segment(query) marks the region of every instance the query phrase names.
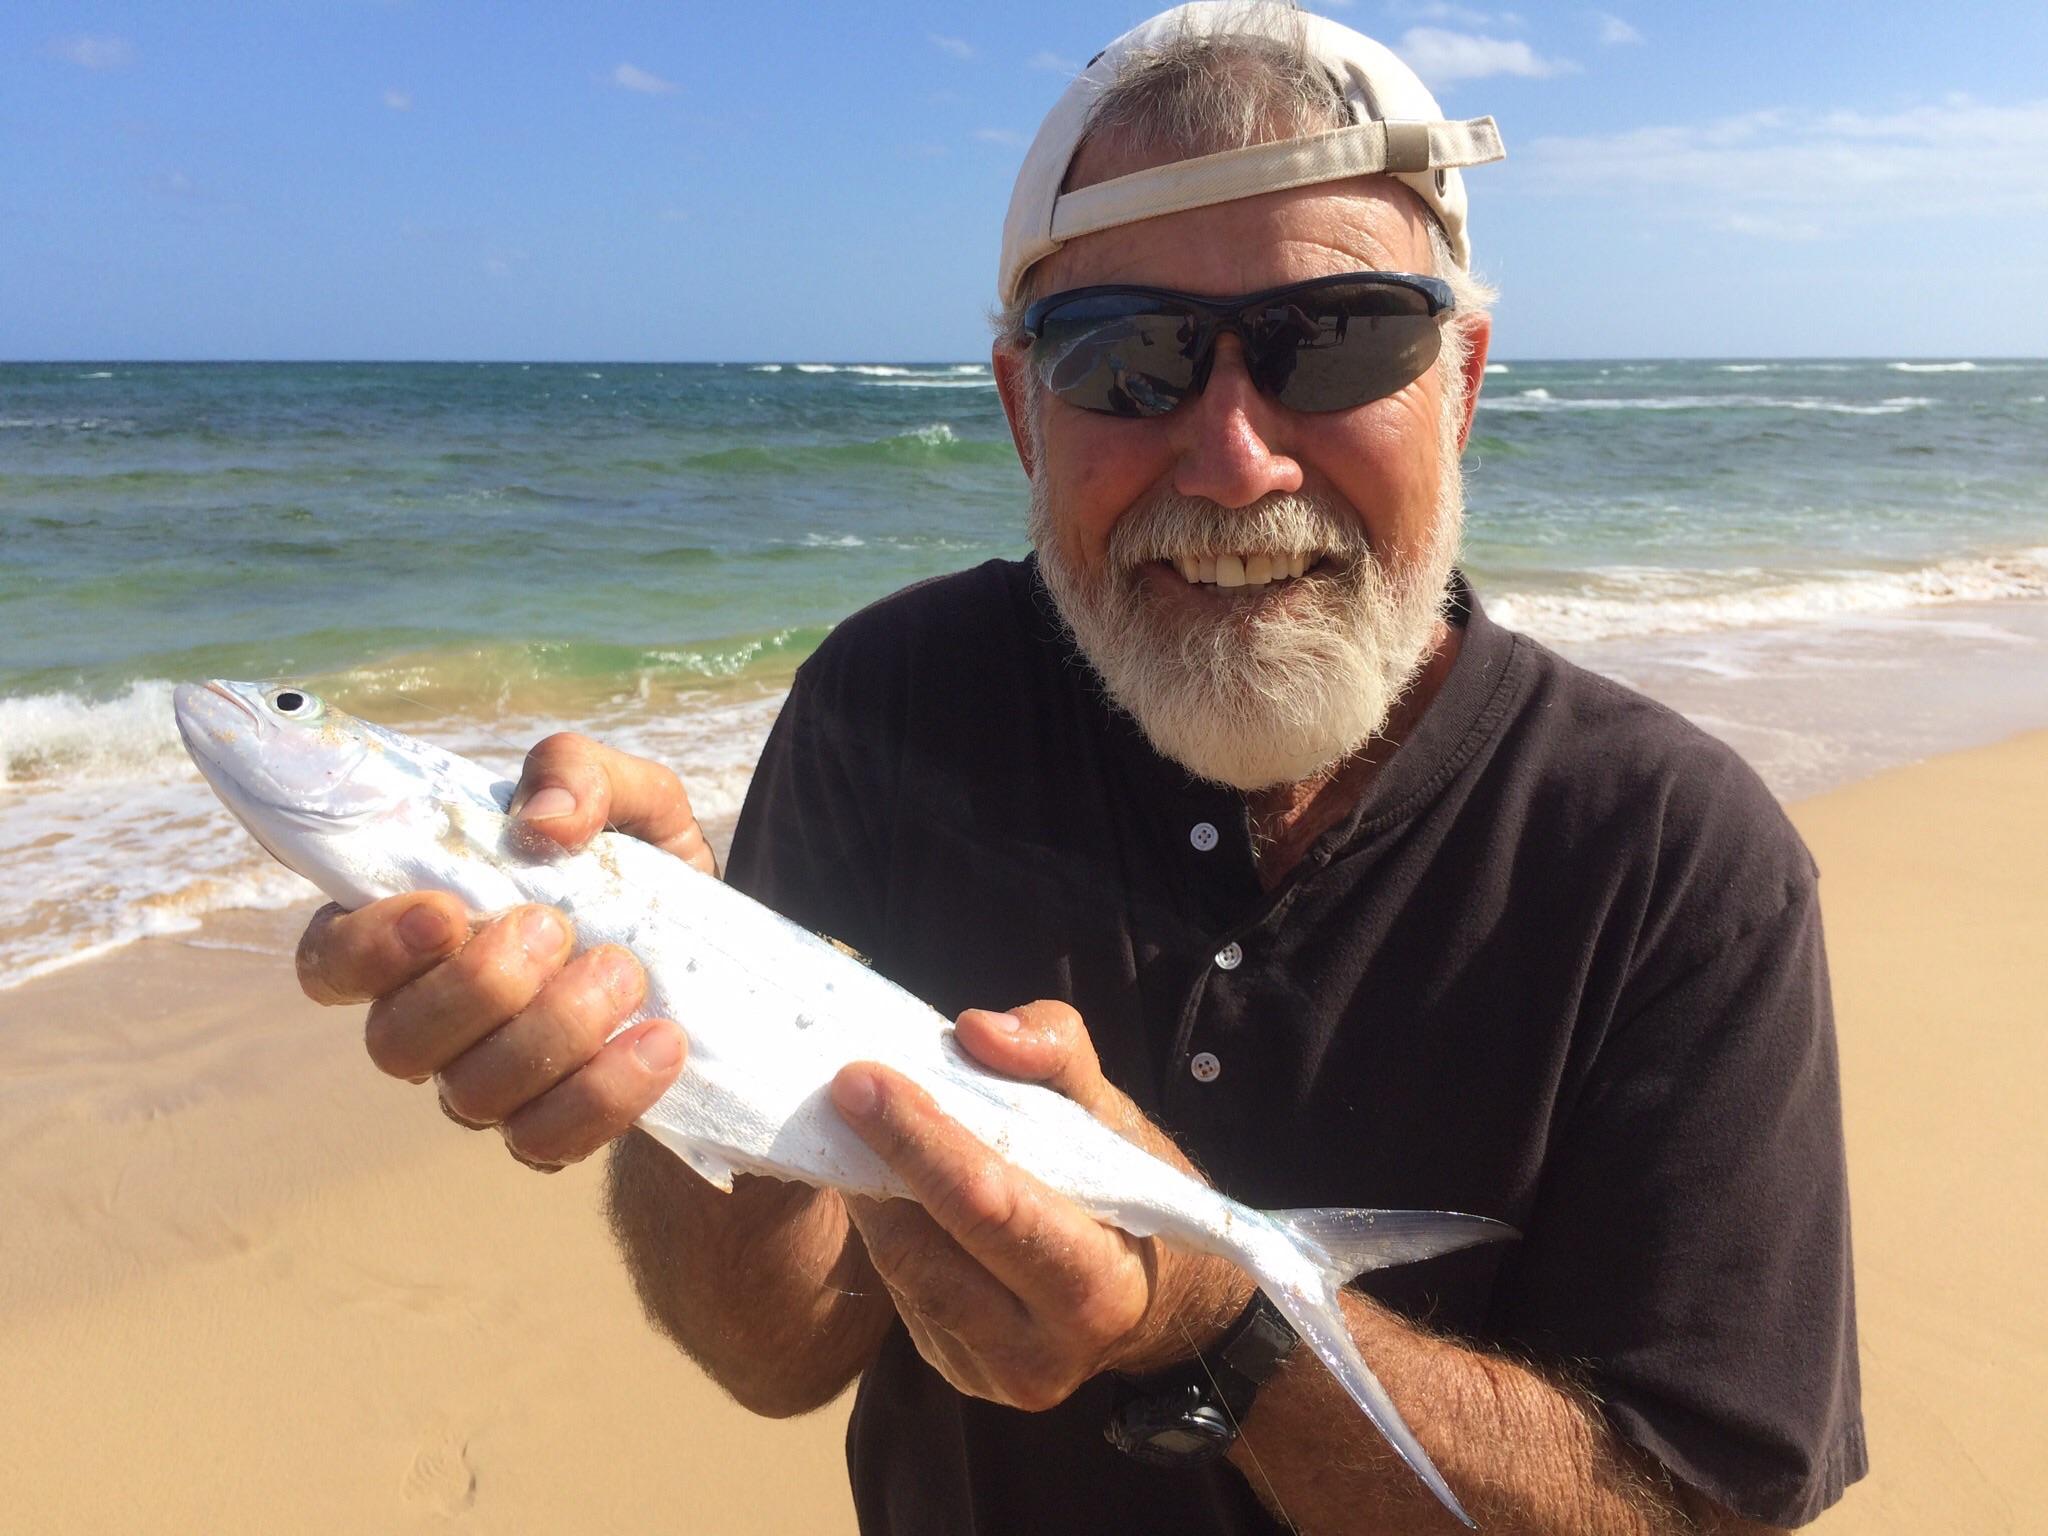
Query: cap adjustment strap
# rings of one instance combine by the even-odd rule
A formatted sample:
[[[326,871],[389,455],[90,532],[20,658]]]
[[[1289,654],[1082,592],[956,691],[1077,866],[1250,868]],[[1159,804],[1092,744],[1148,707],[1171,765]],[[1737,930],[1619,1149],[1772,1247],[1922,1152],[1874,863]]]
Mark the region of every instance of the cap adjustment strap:
[[[1460,122],[1371,122],[1352,125],[1297,139],[1260,144],[1145,169],[1059,196],[1054,205],[1049,235],[1054,242],[1064,242],[1098,230],[1261,193],[1378,173],[1406,174],[1489,163],[1506,157],[1494,119],[1484,117]]]

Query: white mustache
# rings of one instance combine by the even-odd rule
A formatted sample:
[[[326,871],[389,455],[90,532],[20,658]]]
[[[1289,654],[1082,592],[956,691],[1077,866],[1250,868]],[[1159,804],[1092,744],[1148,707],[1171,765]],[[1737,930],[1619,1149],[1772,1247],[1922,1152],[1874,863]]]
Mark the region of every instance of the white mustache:
[[[1227,551],[1301,552],[1347,560],[1367,559],[1374,553],[1370,539],[1354,514],[1330,497],[1297,493],[1276,493],[1240,509],[1227,508],[1207,499],[1166,493],[1126,513],[1111,531],[1107,551],[1111,567],[1126,570],[1159,560],[1174,561]]]

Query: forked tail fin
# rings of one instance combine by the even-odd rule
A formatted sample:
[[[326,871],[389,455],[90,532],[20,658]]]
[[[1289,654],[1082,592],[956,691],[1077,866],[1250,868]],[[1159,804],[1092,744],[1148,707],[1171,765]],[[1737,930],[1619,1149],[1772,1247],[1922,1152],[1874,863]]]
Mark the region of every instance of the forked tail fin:
[[[1265,1214],[1289,1230],[1303,1253],[1333,1282],[1340,1284],[1369,1271],[1415,1262],[1483,1243],[1517,1238],[1520,1234],[1511,1226],[1488,1218],[1442,1211],[1313,1208],[1271,1211]]]
[[[1480,1243],[1518,1236],[1512,1227],[1484,1218],[1446,1212],[1309,1209],[1266,1213],[1290,1241],[1298,1260],[1285,1275],[1254,1268],[1269,1296],[1383,1436],[1437,1498],[1457,1518],[1470,1528],[1473,1522],[1358,1351],[1345,1320],[1339,1296],[1341,1284],[1359,1273],[1424,1259]],[[1313,1267],[1314,1276],[1302,1273],[1300,1260]]]

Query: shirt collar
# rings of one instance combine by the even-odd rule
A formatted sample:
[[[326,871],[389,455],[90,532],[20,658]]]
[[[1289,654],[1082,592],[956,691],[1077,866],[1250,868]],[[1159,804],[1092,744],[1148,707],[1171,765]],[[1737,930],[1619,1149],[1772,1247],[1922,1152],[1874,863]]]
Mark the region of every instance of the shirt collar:
[[[1394,752],[1357,808],[1315,844],[1303,866],[1317,865],[1412,818],[1441,793],[1497,726],[1508,705],[1507,683],[1516,649],[1516,636],[1490,621],[1464,572],[1452,571],[1446,617],[1462,631],[1462,642],[1450,672],[1406,741]],[[1243,793],[1203,780],[1155,751],[1131,718],[1110,703],[1097,677],[1077,648],[1042,580],[1034,554],[1026,560],[1042,640],[1057,648],[1131,784],[1141,791],[1133,813],[1159,820],[1163,845],[1171,846],[1199,821],[1216,825],[1221,841],[1214,851],[1233,877],[1225,885],[1256,884],[1247,805]]]

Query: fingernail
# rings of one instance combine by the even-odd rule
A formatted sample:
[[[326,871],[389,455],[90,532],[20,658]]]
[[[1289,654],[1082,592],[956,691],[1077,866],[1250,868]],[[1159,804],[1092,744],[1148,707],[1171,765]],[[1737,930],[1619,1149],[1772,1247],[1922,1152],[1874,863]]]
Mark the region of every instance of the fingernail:
[[[653,1073],[664,1073],[674,1066],[682,1054],[682,1042],[679,1032],[673,1029],[657,1026],[644,1032],[634,1044],[633,1052],[644,1068]]]
[[[446,942],[449,929],[447,918],[439,907],[430,902],[423,902],[412,907],[398,919],[397,928],[402,941],[414,952],[424,954],[437,950]]]
[[[559,951],[563,940],[563,931],[560,920],[552,909],[544,907],[529,908],[520,920],[519,933],[522,944],[534,958],[550,958]]]
[[[525,802],[519,813],[519,819],[531,822],[556,818],[573,812],[576,807],[575,797],[567,790],[557,786],[550,786],[541,789]]]
[[[834,1080],[831,1090],[833,1101],[842,1114],[851,1119],[869,1119],[875,1114],[879,1099],[877,1087],[872,1074],[860,1071],[842,1071]]]
[[[1006,1033],[1016,1033],[1022,1028],[1022,1021],[1017,1015],[1006,1012],[992,1014],[992,1020],[998,1029]]]
[[[639,963],[630,953],[623,950],[612,950],[605,955],[602,961],[601,983],[607,992],[618,998],[624,998],[637,993],[641,987],[641,969]]]

